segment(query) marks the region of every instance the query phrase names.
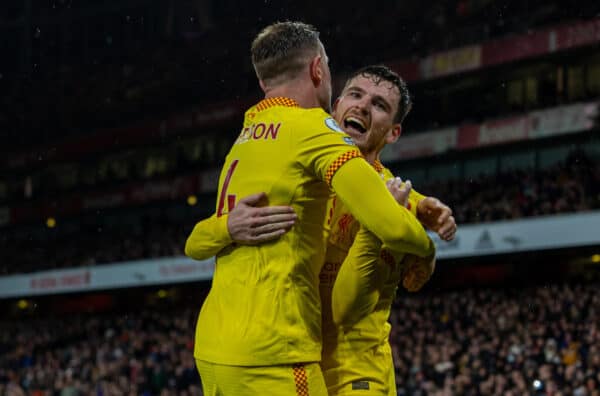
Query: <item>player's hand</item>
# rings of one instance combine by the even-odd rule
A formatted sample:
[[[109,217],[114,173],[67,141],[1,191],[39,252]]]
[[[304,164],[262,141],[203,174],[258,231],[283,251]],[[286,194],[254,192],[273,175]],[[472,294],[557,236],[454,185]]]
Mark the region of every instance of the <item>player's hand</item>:
[[[292,207],[286,206],[268,206],[268,200],[265,192],[255,194],[242,198],[228,214],[227,224],[229,233],[233,241],[240,244],[253,245],[277,239],[290,230],[294,224],[296,219],[296,215]]]
[[[410,292],[415,292],[421,289],[430,278],[434,271],[436,260],[434,255],[423,258],[410,254],[404,256],[404,264],[405,266],[402,279],[403,286]]]
[[[410,180],[408,180],[404,183],[402,183],[402,180],[400,177],[390,178],[386,183],[387,188],[398,203],[406,208],[408,205],[408,200],[410,192],[412,188],[412,184]]]
[[[432,197],[427,197],[419,202],[417,206],[417,217],[422,224],[429,229],[437,233],[440,238],[445,241],[449,241],[453,239],[457,230],[455,219],[452,215],[452,210],[436,198]]]

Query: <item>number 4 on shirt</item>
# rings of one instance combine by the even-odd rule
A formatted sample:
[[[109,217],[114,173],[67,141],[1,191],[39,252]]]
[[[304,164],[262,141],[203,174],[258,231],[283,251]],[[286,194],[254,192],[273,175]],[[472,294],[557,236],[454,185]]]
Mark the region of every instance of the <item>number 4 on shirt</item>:
[[[227,190],[233,174],[236,168],[239,160],[235,159],[231,164],[228,170],[222,187],[221,192],[219,199],[217,213],[217,217],[220,217],[224,214],[225,198],[227,198],[228,208],[227,212],[229,212],[234,208],[236,200],[236,194],[227,194]]]

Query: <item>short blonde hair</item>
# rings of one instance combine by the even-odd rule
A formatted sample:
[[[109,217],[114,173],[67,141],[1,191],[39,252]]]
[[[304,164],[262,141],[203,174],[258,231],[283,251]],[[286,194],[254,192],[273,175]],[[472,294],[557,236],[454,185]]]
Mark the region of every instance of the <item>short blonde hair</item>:
[[[278,22],[268,26],[261,31],[252,42],[251,51],[253,65],[258,79],[268,84],[276,84],[282,81],[295,78],[312,58],[319,53],[321,46],[318,32],[315,27],[301,22],[291,22]]]

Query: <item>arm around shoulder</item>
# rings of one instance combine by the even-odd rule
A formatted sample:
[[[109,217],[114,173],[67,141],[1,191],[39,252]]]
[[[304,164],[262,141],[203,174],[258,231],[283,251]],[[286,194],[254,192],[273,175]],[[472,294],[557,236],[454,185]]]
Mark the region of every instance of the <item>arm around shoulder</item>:
[[[346,204],[350,211],[361,224],[375,234],[382,242],[392,250],[415,254],[421,257],[426,257],[435,253],[435,246],[417,219],[405,208],[398,205],[380,178],[368,163],[361,159],[353,159],[343,164],[337,171],[332,179],[332,186],[339,198]]]

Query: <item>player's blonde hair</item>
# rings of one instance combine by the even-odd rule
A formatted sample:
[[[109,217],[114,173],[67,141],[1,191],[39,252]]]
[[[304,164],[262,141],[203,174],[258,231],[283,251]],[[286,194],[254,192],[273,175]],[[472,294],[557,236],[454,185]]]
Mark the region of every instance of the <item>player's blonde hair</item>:
[[[322,47],[317,29],[311,25],[300,22],[279,22],[269,25],[260,32],[253,41],[251,47],[252,62],[258,79],[269,85],[276,85],[286,80],[295,78],[310,61],[313,57],[318,55]]]

